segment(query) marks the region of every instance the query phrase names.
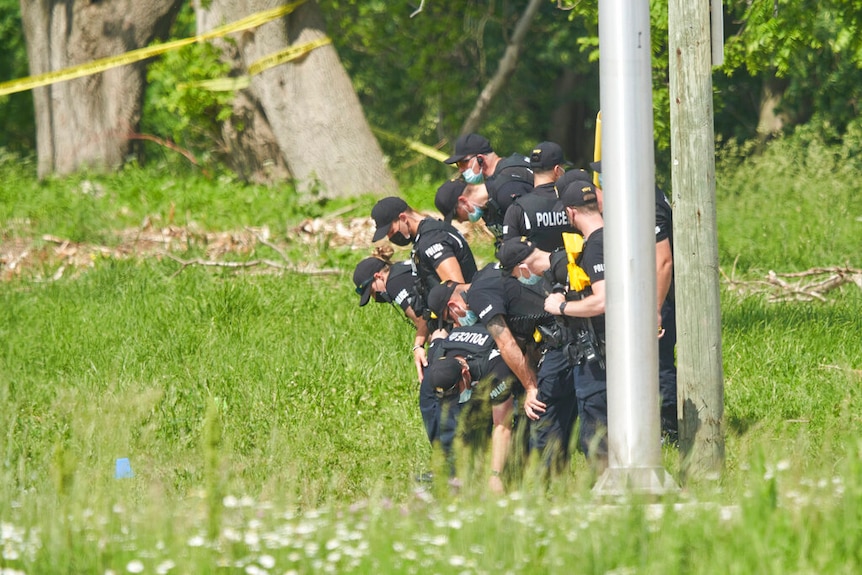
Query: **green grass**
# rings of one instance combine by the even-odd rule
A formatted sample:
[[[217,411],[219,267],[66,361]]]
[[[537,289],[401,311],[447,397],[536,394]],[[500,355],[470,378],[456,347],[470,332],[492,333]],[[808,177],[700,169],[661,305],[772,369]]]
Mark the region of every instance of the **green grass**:
[[[415,375],[410,356],[411,329],[389,305],[358,307],[349,274],[366,251],[331,247],[325,238],[315,247],[292,245],[289,256],[342,270],[342,274],[255,273],[179,265],[171,259],[97,260],[92,270],[43,282],[24,275],[0,285],[0,571],[38,573],[254,573],[426,573],[857,573],[862,565],[862,446],[859,436],[862,369],[862,291],[850,284],[829,295],[829,302],[769,304],[762,298],[723,293],[722,310],[727,467],[720,480],[693,484],[661,499],[603,499],[591,493],[588,466],[577,456],[569,474],[546,486],[528,470],[506,498],[496,499],[483,492],[484,478],[467,474],[457,495],[442,478],[420,490],[413,476],[441,465],[427,444],[417,407]],[[51,234],[83,241],[111,242],[112,230],[139,225],[146,216],[166,224],[173,204],[174,222],[214,231],[268,225],[282,238],[300,219],[352,206],[356,214],[368,214],[375,198],[300,204],[289,191],[206,181],[196,176],[130,168],[121,174],[36,183],[26,162],[5,162],[0,200],[0,241]],[[839,169],[815,177],[789,173],[792,166],[835,156],[781,144],[761,158],[719,173],[718,211],[721,266],[746,278],[760,278],[766,270],[797,271],[819,265],[858,264],[860,202],[852,192],[856,181]],[[429,209],[436,184],[405,191],[412,206]],[[119,457],[129,457],[135,477],[114,479],[114,464]],[[666,469],[678,473],[678,452],[663,451]],[[271,249],[260,245],[245,258],[273,257]],[[475,250],[489,258],[490,246],[482,244]]]
[[[729,275],[735,263],[738,271],[764,274],[770,269],[777,271],[799,271],[818,266],[848,265],[857,268],[862,267],[862,254],[859,239],[862,235],[862,197],[858,192],[858,166],[843,156],[840,149],[828,148],[817,142],[801,142],[794,140],[779,140],[763,156],[753,158],[739,166],[729,163],[717,176],[717,202],[720,263]]]

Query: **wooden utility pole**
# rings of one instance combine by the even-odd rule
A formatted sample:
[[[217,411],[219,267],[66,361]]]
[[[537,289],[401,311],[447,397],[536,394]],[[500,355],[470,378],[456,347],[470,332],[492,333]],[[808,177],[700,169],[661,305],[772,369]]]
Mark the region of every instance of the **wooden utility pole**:
[[[669,0],[670,107],[674,225],[674,265],[677,318],[678,398],[680,423],[681,477],[682,482],[720,476],[725,460],[723,382],[715,188],[715,175],[710,6],[709,0]]]

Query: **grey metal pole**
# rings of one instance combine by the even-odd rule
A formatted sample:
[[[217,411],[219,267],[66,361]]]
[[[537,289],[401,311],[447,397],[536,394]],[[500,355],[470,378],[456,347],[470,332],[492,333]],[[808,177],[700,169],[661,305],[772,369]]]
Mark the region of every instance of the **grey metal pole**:
[[[594,488],[597,493],[609,494],[635,492],[659,494],[679,488],[661,464],[658,374],[655,231],[655,185],[649,0],[599,0],[600,78],[602,120],[602,172],[604,188],[606,308],[609,442],[609,465]]]

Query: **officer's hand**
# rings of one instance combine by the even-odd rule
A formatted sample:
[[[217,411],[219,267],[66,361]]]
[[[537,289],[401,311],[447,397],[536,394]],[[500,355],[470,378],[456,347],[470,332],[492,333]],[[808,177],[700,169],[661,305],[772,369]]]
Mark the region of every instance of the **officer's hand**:
[[[414,362],[416,366],[417,372],[418,380],[421,384],[424,376],[424,367],[428,366],[426,351],[424,347],[418,347],[413,351],[414,357]]]
[[[544,304],[544,310],[548,313],[555,315],[560,315],[560,308],[561,304],[565,301],[565,295],[561,293],[551,293],[546,297]]]
[[[665,334],[665,330],[662,326],[661,313],[660,309],[658,312],[658,338],[661,339]]]
[[[527,417],[533,420],[538,420],[541,414],[545,412],[546,404],[545,404],[537,399],[538,389],[536,388],[531,388],[526,391],[524,403],[524,409]]]
[[[445,339],[449,334],[448,330],[442,329],[437,329],[433,332],[429,338],[429,341],[433,341],[437,339]]]

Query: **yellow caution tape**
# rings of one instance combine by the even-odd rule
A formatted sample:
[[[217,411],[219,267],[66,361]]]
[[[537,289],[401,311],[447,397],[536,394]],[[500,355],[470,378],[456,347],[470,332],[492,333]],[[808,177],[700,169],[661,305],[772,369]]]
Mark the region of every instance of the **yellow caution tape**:
[[[230,24],[216,28],[206,33],[189,38],[178,40],[134,50],[115,56],[96,60],[80,65],[7,82],[0,83],[0,96],[11,94],[105,71],[112,68],[141,61],[196,42],[212,39],[236,32],[258,27],[263,24],[288,14],[303,4],[305,0],[298,1],[270,10],[259,12]]]
[[[248,69],[250,75],[256,75],[266,70],[286,62],[297,59],[317,48],[326,45],[331,44],[332,40],[328,37],[324,37],[298,46],[292,46],[280,51],[260,59],[250,65]]]
[[[251,82],[251,77],[273,67],[299,58],[322,46],[331,44],[331,38],[325,37],[300,45],[290,47],[255,61],[249,68],[249,74],[236,77],[226,77],[177,84],[178,89],[184,89],[192,87],[199,88],[215,92],[226,92],[247,89]]]
[[[177,88],[181,90],[191,88],[199,88],[213,92],[231,92],[241,90],[247,88],[250,84],[250,77],[245,75],[236,77],[225,77],[221,78],[181,83],[177,84]]]
[[[379,135],[388,139],[405,145],[409,148],[422,154],[432,159],[442,162],[448,158],[448,154],[440,151],[430,146],[417,142],[403,139],[402,137],[380,129],[372,128],[372,131]]]

